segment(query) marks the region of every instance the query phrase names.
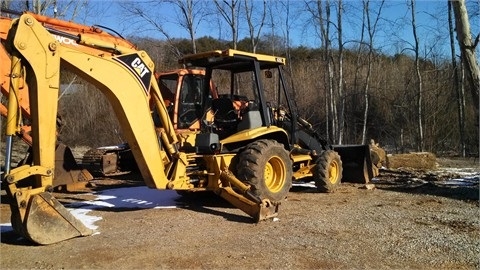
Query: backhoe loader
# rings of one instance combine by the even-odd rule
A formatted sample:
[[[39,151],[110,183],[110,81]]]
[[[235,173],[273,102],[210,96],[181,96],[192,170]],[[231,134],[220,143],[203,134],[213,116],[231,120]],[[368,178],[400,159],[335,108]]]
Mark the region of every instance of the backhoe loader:
[[[191,131],[196,131],[200,130],[201,117],[205,121],[211,121],[212,117],[211,110],[206,110],[206,114],[202,116],[203,110],[194,109],[195,105],[188,99],[192,96],[198,95],[198,89],[204,85],[209,87],[209,98],[218,98],[217,89],[211,80],[207,81],[205,75],[205,67],[189,67],[167,72],[155,73],[163,99],[166,104],[175,129],[178,134],[187,134]],[[115,47],[120,46],[130,48],[136,48],[133,44],[120,37],[111,35],[94,26],[87,26],[26,12],[38,20],[64,46],[71,47],[90,53],[100,55],[106,53],[105,48],[109,48],[108,53],[115,52]],[[128,144],[102,147],[88,151],[83,158],[82,167],[97,175],[110,176],[127,173],[138,169]],[[377,156],[368,145],[336,145],[332,148],[340,154],[343,165],[342,181],[366,183],[378,174],[378,164],[373,164],[370,155]],[[77,183],[84,183],[92,178],[89,172],[81,169],[76,163],[69,148],[59,143],[56,156],[56,175],[53,186],[66,186],[68,190]],[[316,146],[308,145],[309,149],[313,147],[318,151],[322,151],[327,148],[332,149],[317,133],[308,122],[297,116],[295,131],[304,140],[316,142]],[[23,85],[19,97],[19,102],[24,118],[29,118],[28,85]],[[6,52],[1,54],[2,60],[2,92],[8,95],[8,80],[6,67],[10,60]],[[86,38],[100,39],[100,41],[91,41],[89,46],[80,45],[71,38],[80,33]],[[0,18],[0,37],[4,41],[11,19],[7,18]],[[237,95],[233,100],[235,110],[240,111],[249,101]],[[23,123],[20,134],[29,145],[29,126]],[[314,175],[312,171],[305,173],[295,180],[307,179]],[[6,108],[0,104],[1,112],[6,115]],[[58,30],[72,35],[57,35]],[[12,11],[6,11],[18,15],[23,13]],[[333,191],[334,187],[326,190]],[[317,146],[319,141],[322,146]],[[232,60],[234,66],[236,60]]]
[[[150,188],[183,191],[212,191],[249,215],[258,222],[278,215],[278,207],[287,195],[293,181],[312,177],[320,191],[334,191],[342,177],[342,162],[337,152],[313,130],[309,124],[298,116],[283,76],[284,58],[234,50],[214,51],[186,56],[179,61],[188,68],[201,68],[205,70],[205,81],[216,81],[220,89],[214,97],[208,84],[193,92],[184,115],[199,118],[199,129],[177,133],[154,74],[154,64],[145,51],[84,37],[82,33],[75,35],[57,30],[56,35],[69,38],[79,45],[92,47],[105,53],[95,53],[61,43],[31,14],[25,14],[14,20],[5,41],[6,50],[12,57],[10,75],[10,91],[8,105],[7,140],[19,132],[19,110],[17,97],[22,85],[28,86],[32,128],[32,162],[15,168],[7,166],[12,146],[7,144],[5,171],[2,175],[2,183],[10,200],[12,226],[19,233],[37,244],[49,244],[93,233],[72,216],[50,193],[55,177],[55,158],[57,102],[60,70],[66,69],[96,86],[107,98],[115,112],[145,184]]]
[[[154,64],[146,52],[85,37],[81,34],[74,36],[67,32],[57,31],[57,35],[71,38],[78,44],[106,51],[102,54],[91,53],[73,46],[69,47],[55,39],[43,25],[30,14],[24,14],[13,21],[5,42],[5,48],[11,56],[10,87],[8,106],[6,133],[7,141],[19,131],[20,109],[16,97],[22,85],[27,85],[29,90],[32,146],[32,162],[15,168],[8,167],[12,145],[7,143],[5,171],[2,175],[2,183],[9,199],[12,225],[16,232],[36,243],[45,245],[80,236],[89,235],[93,232],[69,213],[57,199],[50,193],[55,176],[56,121],[61,70],[66,69],[88,81],[104,94],[112,106],[130,147],[145,184],[150,188],[186,191],[191,190],[209,190],[220,196],[252,217],[256,222],[277,216],[280,203],[284,200],[291,185],[293,171],[292,160],[297,161],[303,158],[293,152],[286,130],[268,123],[265,113],[260,119],[256,113],[251,113],[251,119],[247,115],[240,131],[228,136],[224,134],[227,130],[221,123],[223,118],[217,113],[215,122],[204,121],[202,132],[177,135],[154,75]],[[277,57],[246,55],[243,65],[256,67],[278,61]],[[209,94],[194,98],[194,106],[189,113],[205,112],[210,110]],[[302,154],[306,160],[309,154]],[[224,55],[221,51],[213,53]]]

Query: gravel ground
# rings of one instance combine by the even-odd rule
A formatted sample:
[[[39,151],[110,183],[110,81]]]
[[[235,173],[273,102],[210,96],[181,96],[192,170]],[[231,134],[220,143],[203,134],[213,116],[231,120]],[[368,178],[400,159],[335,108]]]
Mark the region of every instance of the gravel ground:
[[[255,224],[242,212],[216,197],[179,198],[176,203],[181,207],[171,209],[108,207],[94,209],[88,214],[102,218],[95,223],[99,233],[88,237],[78,238],[47,246],[37,246],[30,244],[2,226],[0,249],[1,258],[0,269],[141,269],[161,268],[166,269],[386,269],[480,269],[480,235],[478,163],[469,162],[470,170],[477,171],[477,176],[467,185],[447,185],[444,180],[456,177],[450,173],[439,172],[385,171],[374,183],[376,188],[368,189],[363,185],[344,183],[336,193],[330,194],[317,193],[311,188],[293,187],[287,200],[281,205],[279,219]],[[124,176],[123,180],[98,180],[97,189],[108,190],[120,184],[133,187],[139,182],[131,182],[136,176]],[[86,199],[87,194],[78,193],[74,194],[57,194],[60,201],[65,202]],[[2,195],[0,223],[9,223],[9,208]],[[158,191],[158,196],[163,196],[165,191]],[[465,166],[450,162],[451,166]]]

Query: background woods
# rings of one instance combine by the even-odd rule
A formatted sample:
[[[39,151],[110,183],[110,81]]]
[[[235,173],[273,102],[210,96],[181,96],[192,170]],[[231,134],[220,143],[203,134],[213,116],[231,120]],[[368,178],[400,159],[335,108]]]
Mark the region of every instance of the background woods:
[[[141,1],[116,1],[107,6],[99,1],[39,1],[3,1],[1,7],[19,10],[27,10],[85,24],[100,24],[116,30],[139,47],[147,51],[156,62],[157,70],[164,71],[177,68],[177,59],[181,55],[215,49],[233,48],[287,57],[286,69],[300,115],[307,119],[327,138],[334,143],[349,144],[368,143],[371,138],[393,151],[425,150],[439,154],[478,155],[479,143],[478,93],[479,89],[478,50],[480,7],[480,1],[443,1],[427,2],[433,9],[421,10],[427,3],[422,1],[354,1],[326,0],[322,1],[256,0],[195,1],[191,0]],[[66,87],[60,98],[62,116],[65,123],[60,132],[60,138],[70,145],[96,146],[121,143],[122,136],[112,110],[100,94],[85,82],[66,74],[62,79]],[[111,20],[97,22],[103,16]],[[112,15],[122,19],[113,21]]]

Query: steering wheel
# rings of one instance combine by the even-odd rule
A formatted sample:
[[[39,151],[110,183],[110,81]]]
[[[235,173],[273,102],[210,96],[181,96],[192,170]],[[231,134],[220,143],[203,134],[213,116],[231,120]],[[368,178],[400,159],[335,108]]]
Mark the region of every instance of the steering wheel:
[[[193,113],[195,116],[196,119],[196,110],[194,109],[188,109],[188,110],[179,115],[179,117],[180,121],[184,122],[188,122],[185,120],[188,120],[187,117],[188,114]],[[190,120],[189,122],[191,122]]]

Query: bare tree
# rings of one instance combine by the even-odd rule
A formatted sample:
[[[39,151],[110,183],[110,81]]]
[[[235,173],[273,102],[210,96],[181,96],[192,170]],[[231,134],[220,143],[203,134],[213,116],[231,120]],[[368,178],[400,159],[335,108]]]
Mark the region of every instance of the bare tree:
[[[334,74],[331,47],[330,30],[331,20],[330,22],[331,10],[331,5],[330,0],[324,1],[320,0],[305,3],[308,11],[312,16],[316,24],[315,25],[319,31],[322,47],[324,51],[323,60],[326,65],[327,73],[327,93],[325,101],[326,127],[325,134],[328,141],[331,138],[336,141],[337,137],[337,111],[336,98],[334,94]],[[325,6],[322,6],[324,2]]]
[[[263,0],[263,5],[260,11],[255,6],[254,8],[254,3],[258,3],[258,1],[244,0],[245,13],[248,26],[250,39],[252,48],[252,52],[255,53],[259,40],[260,35],[266,19],[266,0]],[[254,11],[259,11],[259,18],[253,19]],[[257,23],[257,27],[253,26],[256,21]]]
[[[146,29],[151,30],[157,31],[166,38],[167,43],[169,47],[172,51],[177,57],[181,57],[182,53],[178,49],[168,29],[162,20],[156,16],[152,16],[151,12],[156,9],[161,7],[158,1],[149,0],[141,2],[139,1],[129,1],[121,2],[120,6],[124,11],[126,15],[130,17],[129,21],[131,25],[141,25],[142,30],[145,31]],[[145,27],[146,22],[149,28]]]
[[[196,31],[198,26],[202,19],[203,15],[203,6],[201,1],[187,0],[169,0],[169,2],[177,6],[178,10],[180,11],[177,17],[179,25],[183,27],[188,33],[192,47],[193,54],[197,52],[196,41]]]
[[[450,39],[451,57],[451,61],[453,69],[453,77],[454,81],[453,83],[456,95],[457,101],[458,123],[459,127],[460,141],[460,152],[461,156],[466,157],[465,130],[465,101],[463,84],[460,83],[459,73],[457,65],[454,39],[454,31],[452,13],[452,5],[451,1],[448,1],[448,18]]]
[[[368,120],[369,104],[369,95],[370,81],[372,73],[372,68],[374,52],[374,38],[377,28],[384,2],[384,0],[381,1],[373,23],[373,25],[371,20],[369,4],[370,4],[370,0],[364,0],[363,2],[365,18],[366,18],[368,39],[368,47],[367,74],[365,79],[364,92],[365,103],[363,120],[362,137],[362,144],[366,143],[367,124]]]
[[[292,63],[291,65],[292,60],[290,40],[291,32],[293,28],[293,24],[297,18],[298,19],[299,15],[292,12],[292,3],[288,0],[284,1],[270,1],[280,6],[276,14],[270,5],[269,13],[271,24],[272,32],[272,36],[275,36],[275,22],[274,18],[278,18],[278,14],[283,14],[283,20],[281,24],[279,23],[282,32],[284,37],[285,41],[283,48],[285,50],[286,58],[289,64],[287,66],[290,76],[290,82],[293,91],[292,95],[294,100],[297,100],[297,96],[295,84],[295,76]],[[275,44],[276,43],[272,42],[272,54],[275,54]]]
[[[344,84],[343,67],[343,54],[344,50],[342,25],[343,4],[342,0],[338,0],[337,5],[337,23],[338,51],[338,83],[337,87],[338,91],[338,95],[340,98],[340,102],[341,106],[340,111],[338,118],[338,144],[342,144],[343,138],[344,128],[345,102],[345,98],[343,84]]]
[[[87,12],[89,3],[89,0],[71,0],[67,1],[49,0],[42,0],[44,1],[36,0],[17,1],[11,0],[1,0],[1,7],[3,8],[10,9],[18,11],[30,11],[39,14],[49,16],[66,20],[74,20],[83,13]]]
[[[166,39],[167,43],[175,56],[180,57],[183,55],[178,48],[172,32],[167,23],[169,22],[180,26],[187,32],[193,53],[197,52],[196,37],[196,32],[199,25],[202,20],[204,13],[204,4],[202,1],[186,0],[169,0],[163,1],[150,0],[146,1],[130,1],[120,2],[119,5],[130,19],[129,20],[130,26],[140,25],[139,31],[152,30],[161,34]],[[176,15],[174,18],[159,17],[156,12],[158,9],[165,8],[164,4],[167,4],[169,8],[173,7]]]
[[[470,26],[467,9],[464,0],[450,0],[452,4],[455,16],[455,28],[456,30],[458,43],[462,54],[462,58],[469,80],[471,90],[471,94],[473,98],[475,107],[478,115],[479,105],[480,73],[480,69],[478,65],[475,50],[480,38],[478,34],[474,42],[471,37]]]
[[[419,39],[417,34],[417,30],[415,8],[415,0],[410,0],[411,16],[411,24],[413,33],[414,41],[414,48],[413,48],[415,56],[415,71],[417,82],[417,122],[418,138],[417,145],[419,152],[424,150],[423,125],[423,102],[422,98],[423,92],[423,86],[422,77],[420,69],[419,49]]]
[[[238,20],[240,11],[240,7],[238,5],[239,0],[225,0],[219,1],[221,0],[214,0],[215,5],[218,11],[227,23],[230,28],[232,36],[232,45],[233,49],[237,49],[238,37]]]

